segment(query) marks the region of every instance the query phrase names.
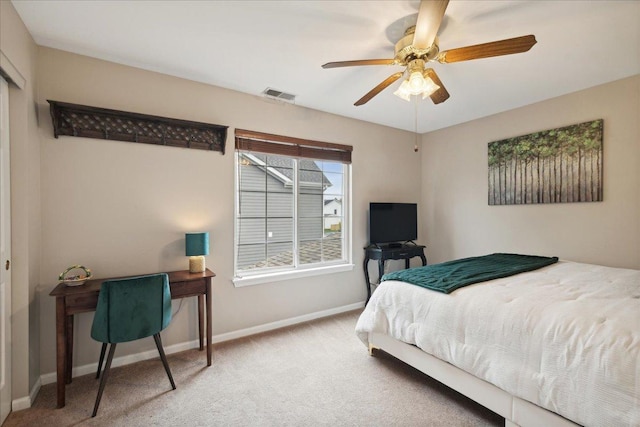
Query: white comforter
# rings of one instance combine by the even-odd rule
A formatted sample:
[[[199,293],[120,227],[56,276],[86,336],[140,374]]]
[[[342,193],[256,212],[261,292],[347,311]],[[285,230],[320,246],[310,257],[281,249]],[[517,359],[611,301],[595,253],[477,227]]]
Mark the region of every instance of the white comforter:
[[[556,264],[535,271],[465,287],[447,295],[402,282],[386,281],[377,288],[357,323],[356,331],[360,339],[368,345],[368,332],[381,332],[417,347],[501,388],[509,393],[557,413],[579,424],[590,426],[640,426],[640,271],[560,261]]]

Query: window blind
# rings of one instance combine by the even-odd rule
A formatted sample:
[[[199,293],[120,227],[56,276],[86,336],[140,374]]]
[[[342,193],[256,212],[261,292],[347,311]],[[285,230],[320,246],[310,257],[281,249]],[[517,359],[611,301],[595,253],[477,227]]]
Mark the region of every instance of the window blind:
[[[252,131],[239,129],[235,129],[235,148],[239,150],[306,158],[336,161],[344,163],[351,163],[351,154],[353,150],[353,146],[297,138]]]

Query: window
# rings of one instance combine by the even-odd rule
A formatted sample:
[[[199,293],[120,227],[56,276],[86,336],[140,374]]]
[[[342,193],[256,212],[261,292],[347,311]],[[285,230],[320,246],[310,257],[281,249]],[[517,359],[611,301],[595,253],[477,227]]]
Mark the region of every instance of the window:
[[[245,131],[236,129],[236,172],[235,267],[235,284],[251,278],[350,264],[350,248],[348,212],[349,176],[351,146],[346,146]]]

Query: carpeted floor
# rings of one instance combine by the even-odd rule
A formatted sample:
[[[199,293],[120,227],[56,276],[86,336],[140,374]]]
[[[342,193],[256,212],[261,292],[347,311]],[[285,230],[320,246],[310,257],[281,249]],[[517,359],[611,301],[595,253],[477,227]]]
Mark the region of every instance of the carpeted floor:
[[[169,355],[168,359],[178,390],[172,391],[159,358],[113,369],[104,393],[97,418],[90,418],[99,383],[92,374],[76,378],[67,387],[67,405],[61,409],[56,409],[55,383],[41,388],[32,408],[10,414],[3,426],[73,426],[77,425],[132,426],[410,426],[498,426],[504,423],[503,418],[387,355],[369,356],[367,349],[355,336],[354,329],[359,312],[351,312],[247,338],[215,345],[213,364],[207,369],[204,353],[195,350]]]

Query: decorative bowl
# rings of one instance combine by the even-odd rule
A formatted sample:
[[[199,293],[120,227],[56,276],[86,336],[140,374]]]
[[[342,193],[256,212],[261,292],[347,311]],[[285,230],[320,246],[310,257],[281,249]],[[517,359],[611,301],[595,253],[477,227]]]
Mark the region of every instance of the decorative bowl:
[[[58,280],[68,286],[76,286],[83,285],[87,280],[91,279],[92,275],[90,269],[80,265],[69,266],[64,272],[62,272],[59,276]]]

